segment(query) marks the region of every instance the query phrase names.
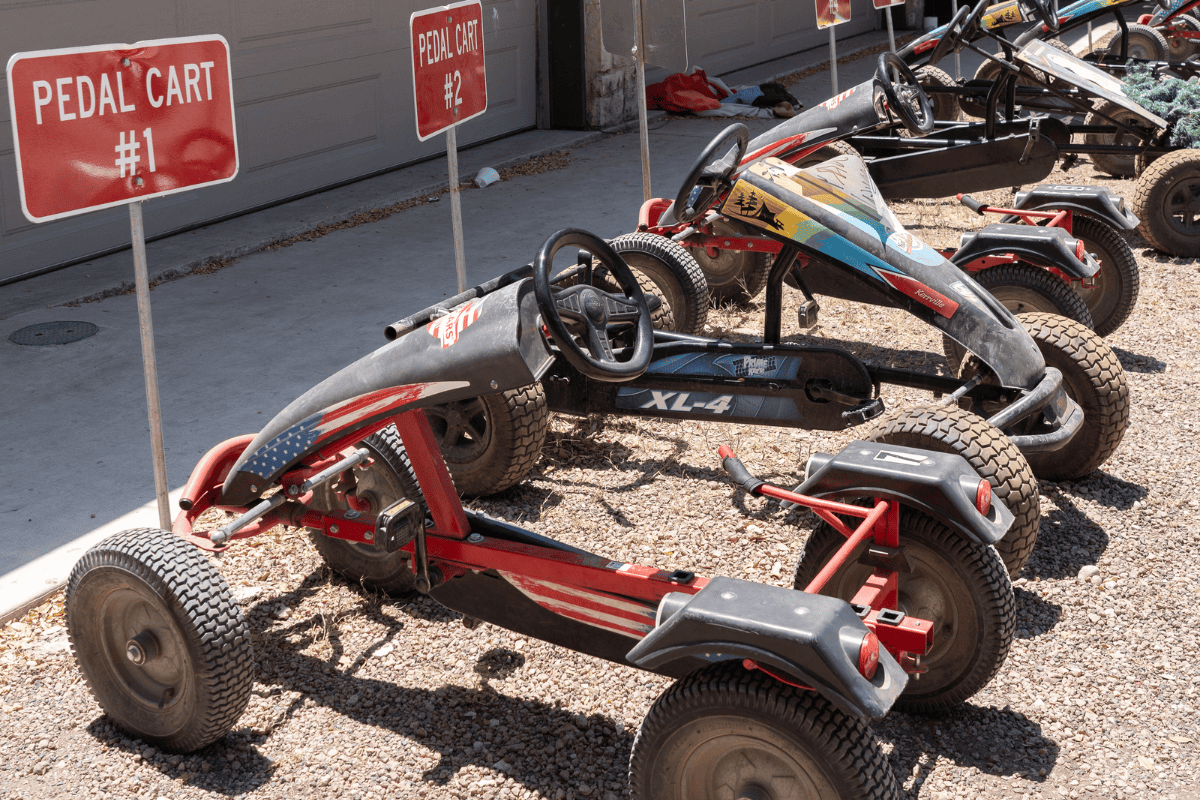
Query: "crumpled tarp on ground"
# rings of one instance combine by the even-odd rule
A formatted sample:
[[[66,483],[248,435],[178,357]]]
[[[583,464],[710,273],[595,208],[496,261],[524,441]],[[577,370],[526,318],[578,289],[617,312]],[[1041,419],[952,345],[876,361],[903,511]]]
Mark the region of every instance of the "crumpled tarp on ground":
[[[772,118],[777,116],[772,107],[781,102],[791,102],[799,106],[798,101],[777,84],[743,87],[733,90],[717,78],[709,78],[701,68],[695,68],[691,74],[674,73],[661,82],[646,87],[647,109],[658,109],[679,113],[690,113],[702,116],[717,116],[721,117],[744,116],[762,118]],[[778,89],[764,90],[777,85]]]

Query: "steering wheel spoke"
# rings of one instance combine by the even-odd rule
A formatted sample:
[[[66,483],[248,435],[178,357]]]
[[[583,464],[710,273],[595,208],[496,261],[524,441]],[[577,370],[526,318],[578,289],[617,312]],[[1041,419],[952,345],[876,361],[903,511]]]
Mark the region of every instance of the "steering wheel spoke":
[[[902,59],[893,52],[888,51],[880,55],[877,63],[876,80],[882,89],[889,109],[905,126],[912,134],[920,136],[930,133],[934,126],[934,117],[932,105],[927,94],[920,85],[914,73]]]
[[[633,272],[607,242],[580,229],[565,229],[551,236],[539,251],[534,267],[534,291],[543,322],[563,357],[583,375],[600,381],[626,381],[641,375],[649,365],[653,346],[653,331],[645,295]],[[588,251],[599,261],[595,273],[607,272],[624,293],[608,292],[586,283],[558,290],[549,281],[554,254],[564,246],[574,246]],[[629,347],[624,348],[619,361],[610,338],[610,328],[635,328]]]
[[[739,168],[749,142],[749,130],[743,123],[735,123],[718,134],[705,148],[695,162],[683,182],[673,204],[674,214],[680,223],[690,223],[705,212],[720,196],[729,185],[731,177]],[[723,151],[725,156],[715,169],[713,163]],[[730,152],[731,141],[736,138],[736,151]]]

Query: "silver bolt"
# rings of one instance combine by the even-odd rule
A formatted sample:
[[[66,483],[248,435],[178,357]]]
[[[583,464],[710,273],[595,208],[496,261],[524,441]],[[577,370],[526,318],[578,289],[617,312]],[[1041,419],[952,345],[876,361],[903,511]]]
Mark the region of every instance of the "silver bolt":
[[[143,665],[146,659],[144,649],[135,641],[131,640],[127,646],[127,656],[130,662],[136,665]]]
[[[339,528],[336,524],[332,524],[330,527],[330,532],[331,534],[335,534],[339,533]]]
[[[291,496],[298,496],[300,492],[299,486],[294,484],[288,487],[288,494]]]
[[[257,486],[252,484],[249,488],[252,493],[257,493],[259,490]]]
[[[374,535],[372,531],[368,531],[363,534],[365,541],[374,541]]]
[[[476,533],[472,533],[467,537],[467,541],[473,544],[478,544],[483,542],[485,538],[483,535]]]
[[[135,185],[140,186],[142,186],[144,182],[143,178],[141,176],[137,176],[136,178],[135,176]]]
[[[129,58],[125,57],[127,58],[123,58],[122,62],[123,66],[128,67],[129,67],[131,62],[130,62]]]
[[[494,390],[498,389],[498,383],[496,380],[492,380],[490,383],[491,388]]]

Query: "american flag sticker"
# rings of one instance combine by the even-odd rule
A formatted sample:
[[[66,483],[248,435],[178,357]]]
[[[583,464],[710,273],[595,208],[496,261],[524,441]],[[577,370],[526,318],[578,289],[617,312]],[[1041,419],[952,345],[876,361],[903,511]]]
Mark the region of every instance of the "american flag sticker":
[[[503,577],[534,602],[552,612],[592,626],[637,639],[646,636],[655,625],[656,608],[627,598],[581,587],[559,584],[512,573],[502,572]]]
[[[479,318],[482,304],[482,300],[472,300],[459,308],[452,311],[448,314],[435,320],[427,325],[427,331],[433,336],[440,339],[442,348],[445,349],[455,344],[464,330]]]

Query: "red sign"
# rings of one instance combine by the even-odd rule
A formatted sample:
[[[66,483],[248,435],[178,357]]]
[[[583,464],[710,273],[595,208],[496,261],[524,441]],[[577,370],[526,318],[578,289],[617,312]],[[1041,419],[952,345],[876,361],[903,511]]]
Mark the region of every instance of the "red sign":
[[[228,43],[219,35],[202,36],[13,54],[8,63],[8,90],[15,145],[22,210],[30,221],[40,222],[229,181],[237,175],[238,164]]]
[[[815,0],[818,29],[826,29],[847,22],[851,21],[851,7],[850,0]]]
[[[462,2],[415,12],[410,19],[417,134],[421,141],[486,112],[487,104],[481,3],[477,0]]]

